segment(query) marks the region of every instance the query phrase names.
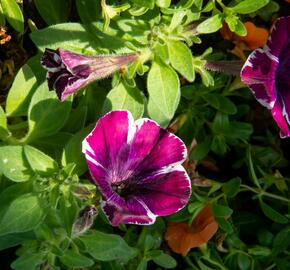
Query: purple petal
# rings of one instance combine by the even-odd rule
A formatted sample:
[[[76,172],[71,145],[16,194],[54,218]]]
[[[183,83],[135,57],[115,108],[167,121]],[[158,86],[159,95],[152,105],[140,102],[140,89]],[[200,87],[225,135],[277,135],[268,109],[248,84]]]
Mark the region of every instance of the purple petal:
[[[287,45],[281,53],[280,56],[280,63],[276,73],[276,87],[280,97],[281,97],[283,108],[283,114],[286,118],[288,122],[289,125],[290,123],[290,73],[289,75],[290,67],[290,38],[289,41]]]
[[[285,46],[289,43],[290,33],[290,16],[286,17],[282,17],[277,19],[272,28],[272,30],[271,34],[269,38],[265,49],[267,50],[267,46],[271,54],[275,56],[280,58],[279,56],[281,51],[283,51]]]
[[[158,216],[170,215],[178,211],[182,208],[187,204],[191,194],[191,185],[190,180],[184,168],[180,165],[174,167],[171,171],[167,172],[155,173],[146,179],[143,180],[140,186],[142,189],[136,196],[142,201],[146,204],[152,213]]]
[[[52,72],[57,71],[58,71],[61,66],[62,62],[57,50],[53,50],[49,49],[46,48],[44,53],[41,59],[41,65],[47,69]]]
[[[278,99],[273,108],[271,111],[273,117],[280,129],[280,137],[282,138],[289,137],[290,135],[290,131],[289,126],[286,121],[283,114],[283,109]]]
[[[69,96],[80,89],[84,87],[90,83],[88,80],[79,78],[74,76],[71,76],[68,80],[66,85],[64,84],[60,85],[55,88],[58,95],[61,101],[63,101]]]
[[[161,128],[157,139],[151,141],[155,143],[152,144],[150,152],[144,158],[142,162],[137,166],[136,171],[144,173],[145,172],[151,172],[165,167],[172,166],[182,163],[186,159],[187,155],[187,150],[184,144],[178,137],[171,133]],[[137,138],[137,141],[141,139],[141,136],[146,136],[146,132],[143,131],[141,126],[140,133],[135,135],[140,137],[140,139]],[[133,149],[140,152],[139,148],[143,145],[137,144],[135,145],[131,144]]]
[[[126,202],[119,204],[112,200],[103,202],[102,208],[105,213],[113,226],[116,226],[122,223],[129,224],[149,225],[155,222],[156,216],[153,214],[151,212],[143,202],[139,201],[135,198],[131,198]]]
[[[62,60],[65,65],[72,73],[87,77],[91,74],[91,81],[107,77],[109,75],[123,66],[133,61],[137,58],[137,54],[119,55],[114,55],[92,56],[86,56],[77,54],[63,49],[58,49]]]
[[[272,55],[268,52],[261,49],[258,49],[251,53],[243,67],[240,75],[243,82],[249,86],[258,101],[264,106],[270,109],[273,107],[276,99],[276,92],[275,81],[276,71],[279,63],[277,58]]]
[[[83,152],[85,153],[86,157],[95,160],[103,166],[103,167],[115,172],[116,169],[118,156],[121,152],[121,148],[127,145],[128,137],[132,135],[133,124],[134,122],[132,115],[127,111],[114,111],[110,112],[104,116],[97,122],[96,126],[90,134],[86,138],[83,142]],[[117,175],[112,175],[111,182],[118,181]]]

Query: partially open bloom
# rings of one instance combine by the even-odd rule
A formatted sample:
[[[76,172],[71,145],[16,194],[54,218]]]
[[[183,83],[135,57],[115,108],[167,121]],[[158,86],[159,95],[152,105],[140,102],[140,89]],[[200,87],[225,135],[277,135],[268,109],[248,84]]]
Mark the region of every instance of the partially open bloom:
[[[152,120],[144,118],[134,121],[130,112],[123,110],[111,112],[100,118],[92,132],[83,140],[83,151],[86,157],[89,170],[93,180],[98,187],[103,196],[102,208],[112,225],[116,226],[121,223],[134,224],[153,224],[157,216],[170,215],[184,207],[188,202],[191,192],[190,179],[181,164],[185,159],[187,154],[186,148],[183,142],[173,134],[162,128]]]
[[[290,131],[289,127],[290,121],[290,77],[289,73],[290,67],[290,16],[278,18],[272,29],[272,32],[266,44],[263,49],[257,49],[250,54],[240,73],[242,81],[249,86],[258,101],[264,106],[271,110],[272,115],[280,129],[280,134],[281,138],[290,136]]]
[[[186,256],[190,249],[193,248],[198,247],[208,242],[218,230],[218,225],[215,220],[211,209],[211,205],[206,205],[199,213],[190,225],[186,223],[172,223],[168,226],[166,231],[165,238],[168,244],[173,251],[182,255]]]
[[[87,56],[68,51],[60,48],[56,50],[46,49],[41,59],[42,66],[48,70],[47,76],[48,84],[50,90],[55,89],[60,100],[63,101],[70,95],[79,89],[84,87],[94,81],[100,79],[104,78],[121,68],[123,66],[133,61],[138,57],[137,54],[111,55],[107,55]]]

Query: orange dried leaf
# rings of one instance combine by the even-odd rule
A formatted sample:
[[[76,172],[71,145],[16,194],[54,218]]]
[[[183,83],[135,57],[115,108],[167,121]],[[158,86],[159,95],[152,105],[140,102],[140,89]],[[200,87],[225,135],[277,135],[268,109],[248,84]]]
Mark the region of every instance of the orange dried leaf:
[[[172,223],[168,226],[165,234],[165,238],[168,244],[173,251],[182,255],[186,256],[190,249],[193,248],[198,247],[209,241],[218,230],[218,225],[215,220],[212,213],[211,205],[206,205],[195,218],[190,226],[185,223]]]

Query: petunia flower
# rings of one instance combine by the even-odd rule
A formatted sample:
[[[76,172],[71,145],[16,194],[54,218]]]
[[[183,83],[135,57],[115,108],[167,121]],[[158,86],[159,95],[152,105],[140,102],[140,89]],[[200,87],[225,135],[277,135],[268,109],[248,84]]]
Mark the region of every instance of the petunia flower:
[[[187,155],[187,151],[185,145],[178,137],[159,126],[156,122],[145,118],[134,121],[130,112],[125,110],[111,111],[100,119],[95,127],[83,142],[83,149],[91,176],[103,197],[101,204],[102,208],[112,225],[116,226],[121,223],[132,224],[153,224],[157,216],[165,216],[177,212],[187,204],[191,193],[191,187],[190,180],[185,170],[181,165]]]
[[[290,16],[286,17],[281,17],[274,23],[271,34],[266,44],[263,49],[257,49],[251,53],[243,67],[240,74],[242,81],[249,86],[257,100],[264,106],[270,109],[273,117],[280,129],[280,135],[282,138],[290,136],[290,131],[289,127],[290,121],[290,76],[289,72],[290,68]]]
[[[48,84],[50,90],[55,89],[60,100],[63,101],[70,95],[81,88],[82,88],[94,81],[100,79],[105,78],[125,65],[135,60],[138,56],[137,54],[107,55],[87,56],[79,54],[61,48],[56,50],[46,49],[42,57],[41,62],[42,66],[48,70],[47,76]]]
[[[212,215],[211,205],[206,205],[198,214],[190,225],[186,223],[170,223],[167,229],[165,234],[165,238],[170,248],[175,252],[186,256],[190,249],[193,248],[198,247],[208,242],[218,230],[218,225],[214,218],[213,213]]]

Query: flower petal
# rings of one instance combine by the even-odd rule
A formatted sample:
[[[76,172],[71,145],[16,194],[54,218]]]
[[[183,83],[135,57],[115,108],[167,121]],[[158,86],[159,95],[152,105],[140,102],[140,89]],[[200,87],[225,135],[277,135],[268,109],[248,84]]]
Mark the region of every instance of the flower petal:
[[[129,224],[149,225],[155,222],[156,217],[143,203],[139,201],[135,198],[130,198],[129,200],[122,202],[119,198],[118,202],[115,200],[108,200],[103,203],[102,208],[105,213],[113,226],[117,226],[122,223]]]
[[[280,137],[282,138],[289,137],[290,135],[290,131],[289,126],[286,121],[283,115],[283,109],[280,103],[280,101],[278,97],[277,101],[271,111],[273,117],[280,129]]]
[[[62,62],[57,50],[48,49],[46,48],[44,53],[41,59],[41,63],[43,67],[45,67],[48,71],[52,72],[59,71],[61,67]]]
[[[187,156],[187,150],[185,145],[178,137],[164,129],[160,128],[154,121],[147,119],[141,119],[136,122],[137,128],[136,133],[131,143],[131,149],[130,159],[134,159],[139,161],[143,159],[138,165],[135,169],[137,174],[139,173],[152,172],[169,166],[173,166],[177,164],[181,164],[185,160]]]
[[[282,102],[283,108],[283,114],[286,118],[289,125],[290,123],[290,77],[289,73],[290,67],[290,36],[289,39],[288,43],[280,54],[280,61],[279,66],[276,73],[276,87]]]
[[[144,202],[148,207],[152,213],[159,216],[163,216],[172,214],[178,211],[182,208],[187,204],[191,194],[191,185],[190,180],[185,170],[182,165],[178,165],[171,169],[170,171],[166,172],[155,173],[139,182],[139,190],[136,191],[136,197]]]
[[[79,54],[60,48],[59,50],[59,54],[63,63],[70,72],[75,75],[80,75],[80,73],[83,77],[87,77],[89,76],[91,72],[90,65],[94,59],[96,57],[91,56],[87,56]]]
[[[130,112],[126,111],[118,110],[120,111],[113,111],[100,118],[92,132],[87,136],[83,142],[83,146],[82,150],[85,155],[87,159],[93,159],[98,163],[111,172],[110,178],[111,177],[110,181],[114,182],[122,180],[118,177],[117,172],[123,168],[118,168],[124,164],[119,164],[119,155],[122,154],[122,148],[127,146],[128,137],[130,137],[132,132],[134,120]]]
[[[240,75],[243,82],[249,86],[258,101],[264,106],[271,109],[274,105],[276,98],[275,76],[278,65],[278,59],[272,55],[268,52],[261,49],[258,49],[251,53],[243,67]]]
[[[188,224],[184,223],[170,223],[167,228],[165,235],[165,239],[167,242],[170,248],[176,253],[182,254],[182,256],[186,256],[189,251],[191,247],[191,237],[190,239],[191,233]]]
[[[289,42],[290,34],[290,16],[286,17],[284,17],[278,18],[272,28],[272,30],[270,38],[269,38],[266,46],[272,55],[279,57],[280,53]]]
[[[70,76],[68,79],[66,85],[65,82],[62,84],[59,83],[55,88],[59,98],[60,98],[61,101],[63,101],[69,96],[80,89],[84,87],[90,83],[90,81],[73,76]]]

